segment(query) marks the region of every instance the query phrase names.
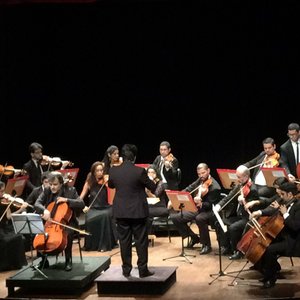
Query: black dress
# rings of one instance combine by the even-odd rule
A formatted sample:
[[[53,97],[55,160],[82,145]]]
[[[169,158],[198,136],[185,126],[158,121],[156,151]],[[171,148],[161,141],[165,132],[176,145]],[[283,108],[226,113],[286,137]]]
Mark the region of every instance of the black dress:
[[[107,193],[107,189],[105,185],[98,195],[97,195],[101,185],[97,183],[91,187],[89,197],[89,205],[94,200],[96,195],[98,196],[93,203],[90,209],[85,216],[85,230],[91,234],[86,236],[85,237],[84,249],[87,251],[99,251],[103,252],[111,250],[117,246],[116,230],[115,223],[112,217],[112,206],[108,202]]]
[[[25,254],[25,246],[24,242],[25,240],[22,234],[15,234],[13,226],[11,220],[8,220],[5,215],[2,219],[0,223],[0,271],[6,271],[18,269],[22,268],[22,266],[27,265],[27,262]],[[7,206],[3,205],[0,205],[0,217],[2,216]]]

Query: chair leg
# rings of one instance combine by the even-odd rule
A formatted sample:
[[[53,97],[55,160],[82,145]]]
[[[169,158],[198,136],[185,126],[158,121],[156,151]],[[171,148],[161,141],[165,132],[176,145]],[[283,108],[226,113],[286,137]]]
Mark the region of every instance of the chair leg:
[[[171,244],[171,237],[169,223],[168,217],[166,221],[167,227],[167,229],[169,241]]]
[[[81,238],[79,234],[78,235],[78,244],[80,256],[81,262],[83,261],[82,256],[81,242]]]

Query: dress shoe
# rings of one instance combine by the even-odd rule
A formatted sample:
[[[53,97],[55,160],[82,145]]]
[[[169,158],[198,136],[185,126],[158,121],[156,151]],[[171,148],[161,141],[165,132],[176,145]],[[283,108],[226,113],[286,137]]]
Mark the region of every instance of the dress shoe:
[[[210,253],[212,250],[211,246],[205,245],[204,245],[201,250],[200,253],[200,255],[202,255]]]
[[[221,255],[231,255],[234,253],[230,250],[232,249],[226,248],[228,247],[221,246],[220,251]],[[214,253],[216,254],[214,255],[219,255],[219,251]]]
[[[237,260],[243,258],[243,256],[244,256],[242,252],[238,251],[235,251],[233,255],[229,256],[229,259],[232,260]]]
[[[266,288],[270,288],[274,286],[275,286],[275,282],[277,281],[274,280],[266,280],[268,281],[263,281],[263,287],[261,288],[268,289]]]
[[[65,269],[65,271],[71,271],[72,269],[72,260],[66,260]]]
[[[148,270],[149,271],[144,272],[139,274],[139,277],[142,278],[148,277],[154,275],[154,272],[152,272]]]
[[[190,248],[189,249],[193,248],[194,245],[198,243],[200,243],[200,239],[198,238],[193,238],[195,237],[191,238],[186,248]]]
[[[47,258],[43,258],[38,265],[38,268],[42,270],[43,269],[49,268],[50,265],[48,260]]]
[[[122,272],[123,276],[127,278],[130,277],[130,273],[123,272],[123,274]]]

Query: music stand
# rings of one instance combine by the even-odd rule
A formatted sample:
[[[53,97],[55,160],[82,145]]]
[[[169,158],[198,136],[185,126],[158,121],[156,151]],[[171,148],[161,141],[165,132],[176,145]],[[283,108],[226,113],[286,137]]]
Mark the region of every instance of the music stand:
[[[274,187],[274,185],[273,185],[275,180],[280,177],[284,177],[288,178],[286,171],[284,168],[264,168],[264,167],[260,169],[262,171],[266,181],[266,185],[269,187]]]
[[[6,184],[5,193],[15,196],[21,196],[25,187],[27,181],[29,177],[28,175],[24,176],[8,179]]]
[[[238,184],[238,178],[237,180],[236,170],[228,169],[217,169],[217,172],[223,187],[226,189],[231,190],[234,185]]]
[[[33,235],[39,234],[43,234],[45,235],[44,229],[44,225],[40,215],[38,214],[33,213],[19,214],[14,214],[14,212],[11,216],[14,229],[16,234],[29,234],[30,236],[31,244],[30,242],[31,258],[31,263],[30,267],[36,270],[37,271],[46,278],[48,278],[48,276],[43,273],[37,266],[33,264]]]
[[[64,180],[68,180],[70,176],[72,178],[67,183],[68,185],[73,187],[75,183],[77,176],[78,176],[79,168],[70,168],[68,169],[61,169],[56,171],[60,172],[63,176]]]
[[[220,241],[218,241],[218,245],[219,265],[219,271],[218,273],[210,274],[210,278],[211,277],[217,276],[208,284],[210,285],[214,282],[220,277],[223,276],[233,277],[234,279],[238,278],[238,275],[230,275],[230,273],[237,273],[236,271],[230,272],[225,272],[229,266],[233,263],[233,260],[226,266],[224,270],[222,268],[222,257]],[[217,221],[215,222],[216,226],[220,226],[224,233],[228,232],[227,231],[227,225],[225,225],[221,217],[216,209],[214,205],[213,204],[212,209]],[[241,272],[239,271],[238,270],[239,273],[238,274]],[[242,279],[244,278],[239,278]]]
[[[194,202],[194,201],[189,192],[182,191],[166,190],[166,193],[168,197],[172,204],[174,210],[179,211],[180,211],[181,217],[182,219],[183,217],[183,211],[197,212],[198,210]],[[189,256],[196,257],[196,255],[192,255],[184,253],[184,239],[185,238],[181,237],[181,253],[178,255],[162,259],[165,260],[170,259],[178,257],[184,257],[186,261],[192,264],[192,262],[186,257]]]

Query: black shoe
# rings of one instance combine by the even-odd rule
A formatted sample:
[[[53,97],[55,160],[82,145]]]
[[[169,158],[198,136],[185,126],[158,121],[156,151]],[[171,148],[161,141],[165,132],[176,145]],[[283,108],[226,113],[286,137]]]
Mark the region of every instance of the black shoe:
[[[237,260],[243,258],[244,254],[243,256],[242,252],[238,251],[235,251],[233,255],[229,256],[229,259],[232,260]]]
[[[273,280],[266,280],[268,281],[263,281],[263,287],[261,287],[265,289],[270,288],[275,286],[275,282],[277,281]]]
[[[200,255],[202,255],[210,253],[212,250],[211,246],[205,245],[204,245],[200,252]]]
[[[154,275],[154,272],[152,272],[148,270],[149,271],[143,272],[145,273],[141,273],[140,272],[139,277],[142,278],[148,277]]]
[[[192,237],[189,242],[187,246],[185,247],[191,249],[195,244],[200,243],[200,239],[198,238],[196,238]]]
[[[40,270],[44,269],[49,268],[50,265],[48,260],[47,258],[43,258],[38,265],[38,267]]]
[[[65,271],[71,271],[72,269],[72,260],[66,260],[65,269]]]
[[[123,274],[122,272],[123,276],[127,278],[130,277],[130,273],[123,272]]]
[[[221,245],[220,253],[221,251],[221,255],[232,255],[233,253],[229,248],[222,246]],[[216,254],[214,255],[219,255],[219,251],[214,253]]]

